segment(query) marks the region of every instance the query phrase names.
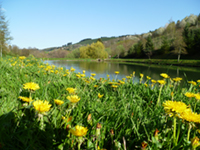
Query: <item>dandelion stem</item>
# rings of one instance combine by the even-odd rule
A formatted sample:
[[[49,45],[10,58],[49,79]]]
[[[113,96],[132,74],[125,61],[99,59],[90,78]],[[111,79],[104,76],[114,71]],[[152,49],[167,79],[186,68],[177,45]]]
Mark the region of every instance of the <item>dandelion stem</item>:
[[[159,94],[157,102],[157,107],[160,103],[160,99],[161,93],[163,86],[162,84],[159,91]]]
[[[178,143],[178,141],[180,133],[180,128],[181,126],[180,119],[178,119],[178,130],[176,139],[176,143]]]
[[[176,116],[172,117],[174,118],[174,132],[173,130],[174,134],[173,132],[174,136],[173,138],[175,146],[177,145],[176,136]]]
[[[188,131],[187,136],[187,141],[189,141],[191,128],[191,124],[189,123]]]

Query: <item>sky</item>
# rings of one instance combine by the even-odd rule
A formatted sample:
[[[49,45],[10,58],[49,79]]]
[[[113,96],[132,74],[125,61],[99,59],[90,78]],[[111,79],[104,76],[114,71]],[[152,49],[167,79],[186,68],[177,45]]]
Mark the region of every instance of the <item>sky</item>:
[[[108,37],[126,35],[130,35],[146,33],[154,30],[160,27],[164,27],[170,20],[176,22],[192,14],[196,15],[200,15],[200,0],[100,0],[34,0],[0,0],[1,10],[4,14],[8,22],[10,34],[13,38],[9,43],[11,45],[16,45],[20,48],[34,47],[40,49],[61,46],[71,42],[74,44],[86,38],[91,38],[93,39],[103,37]]]

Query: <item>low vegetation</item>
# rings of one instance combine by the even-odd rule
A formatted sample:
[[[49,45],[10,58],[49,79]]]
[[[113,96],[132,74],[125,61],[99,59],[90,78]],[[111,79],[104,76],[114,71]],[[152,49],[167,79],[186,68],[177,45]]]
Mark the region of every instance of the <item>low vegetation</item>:
[[[188,81],[180,86],[184,79],[178,77],[174,78],[170,78],[166,73],[161,73],[162,80],[155,80],[148,76],[140,75],[140,81],[135,83],[135,72],[122,79],[118,79],[119,72],[115,70],[115,79],[110,80],[108,74],[106,78],[95,79],[96,74],[92,73],[90,77],[85,77],[85,70],[76,74],[75,68],[68,68],[56,67],[52,65],[45,64],[33,57],[11,57],[0,59],[0,65],[1,69],[0,78],[0,145],[2,149],[61,149],[73,149],[94,149],[98,150],[107,149],[125,149],[129,150],[136,149],[197,149],[200,145],[199,139],[200,135],[199,129],[200,117],[200,93],[200,80],[194,81]]]

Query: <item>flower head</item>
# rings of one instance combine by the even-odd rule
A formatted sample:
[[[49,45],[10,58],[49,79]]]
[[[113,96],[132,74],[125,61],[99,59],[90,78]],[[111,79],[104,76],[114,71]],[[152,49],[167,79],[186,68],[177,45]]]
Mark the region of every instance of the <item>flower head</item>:
[[[24,56],[20,56],[19,59],[23,60],[27,57]]]
[[[75,93],[76,89],[77,88],[68,88],[66,89],[70,94]]]
[[[181,79],[183,78],[178,77],[172,79],[176,82],[183,80]]]
[[[48,112],[50,110],[51,104],[49,104],[49,102],[45,100],[44,102],[41,100],[36,100],[38,101],[34,101],[33,104],[34,108],[40,113]]]
[[[142,79],[144,75],[142,74],[140,74],[140,76]]]
[[[161,73],[160,75],[164,78],[169,78],[169,76],[165,73]]]
[[[87,127],[84,127],[77,125],[75,127],[75,131],[74,129],[70,129],[70,132],[74,135],[80,137],[85,136],[86,135],[88,130]]]
[[[70,95],[72,96],[67,96],[67,99],[72,103],[76,103],[81,100],[80,99],[77,95]]]
[[[198,137],[194,137],[191,141],[193,149],[196,149],[199,145],[200,147],[199,138]]]
[[[187,82],[195,86],[196,85],[198,84],[194,81],[189,81]]]
[[[188,107],[185,103],[178,101],[173,101],[167,100],[169,101],[164,102],[163,105],[165,112],[170,115],[170,117],[174,115],[174,113],[179,114],[180,114],[188,109]]]
[[[119,71],[115,71],[116,76],[118,73],[119,75]]]
[[[98,98],[102,98],[104,95],[105,94],[100,95],[102,94],[98,93]]]
[[[93,77],[97,75],[95,73],[91,73],[92,78]]]
[[[54,99],[54,101],[57,105],[61,105],[65,102],[64,101],[56,99]]]
[[[192,98],[190,97],[195,97],[195,94],[190,92],[186,92],[185,95],[187,97]]]
[[[23,101],[28,102],[34,101],[32,99],[32,98],[25,97],[21,96],[17,97]]]
[[[23,84],[24,87],[22,88],[27,89],[33,91],[34,91],[40,88],[39,85],[33,82],[31,82]]]
[[[162,85],[166,84],[166,81],[162,80],[157,80],[158,83]]]
[[[152,79],[151,82],[153,83],[157,83],[157,81]]]

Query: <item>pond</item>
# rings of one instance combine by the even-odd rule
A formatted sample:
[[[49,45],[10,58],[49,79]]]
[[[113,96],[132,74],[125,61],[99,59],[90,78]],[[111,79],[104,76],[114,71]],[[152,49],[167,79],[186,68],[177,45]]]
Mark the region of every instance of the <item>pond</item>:
[[[119,63],[111,62],[83,61],[76,61],[56,60],[48,60],[44,62],[59,67],[66,67],[64,68],[69,69],[72,67],[76,69],[75,72],[77,73],[80,72],[81,74],[84,69],[86,71],[85,75],[89,77],[91,73],[95,73],[96,74],[95,78],[99,79],[100,78],[107,78],[107,75],[110,75],[110,79],[112,79],[116,78],[115,71],[120,71],[119,75],[117,75],[117,79],[121,79],[126,77],[133,73],[134,70],[135,72],[136,81],[138,81],[140,77],[140,73],[144,74],[144,77],[149,76],[153,79],[158,80],[163,78],[159,75],[162,73],[167,73],[171,78],[180,77],[184,80],[187,81],[185,80],[191,81],[191,80],[195,81],[200,79],[200,68],[193,67],[189,67],[171,66],[152,65],[144,64],[138,64]]]

